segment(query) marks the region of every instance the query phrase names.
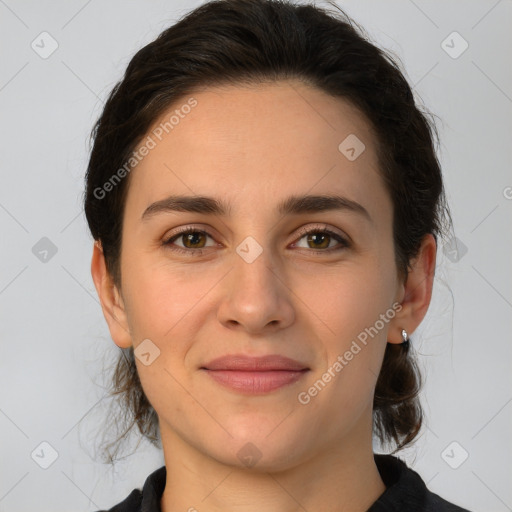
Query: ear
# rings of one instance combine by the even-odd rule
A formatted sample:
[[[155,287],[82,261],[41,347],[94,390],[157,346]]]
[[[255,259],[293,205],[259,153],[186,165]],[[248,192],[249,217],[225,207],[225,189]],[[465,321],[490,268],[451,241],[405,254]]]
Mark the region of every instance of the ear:
[[[91,273],[100,301],[103,313],[108,325],[111,336],[115,344],[122,348],[127,348],[132,345],[132,341],[126,315],[124,303],[122,297],[113,281],[113,279],[107,269],[103,250],[100,242],[96,241],[94,245],[91,266]]]
[[[402,286],[401,297],[397,298],[403,308],[396,314],[391,323],[388,335],[388,343],[399,344],[403,342],[402,333],[402,329],[405,329],[409,335],[414,332],[426,315],[431,300],[435,269],[437,245],[433,234],[426,234],[423,239],[417,257],[412,260],[410,265],[411,269],[408,274],[406,281]]]

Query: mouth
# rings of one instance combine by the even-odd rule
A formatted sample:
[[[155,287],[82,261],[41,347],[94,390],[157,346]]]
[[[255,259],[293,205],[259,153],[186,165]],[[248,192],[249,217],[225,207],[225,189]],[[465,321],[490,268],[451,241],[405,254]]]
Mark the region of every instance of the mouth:
[[[277,355],[258,357],[251,357],[244,355],[229,355],[214,360],[199,369],[204,372],[212,379],[223,386],[244,394],[265,394],[292,384],[303,378],[310,368],[299,362],[283,356]]]

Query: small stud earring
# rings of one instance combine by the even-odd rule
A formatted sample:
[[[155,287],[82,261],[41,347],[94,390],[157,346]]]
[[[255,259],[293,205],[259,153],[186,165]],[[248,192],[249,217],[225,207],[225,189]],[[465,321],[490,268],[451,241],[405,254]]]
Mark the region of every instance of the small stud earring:
[[[408,348],[409,346],[410,339],[409,338],[406,330],[404,329],[402,329],[402,336],[403,340],[401,344],[404,348]]]

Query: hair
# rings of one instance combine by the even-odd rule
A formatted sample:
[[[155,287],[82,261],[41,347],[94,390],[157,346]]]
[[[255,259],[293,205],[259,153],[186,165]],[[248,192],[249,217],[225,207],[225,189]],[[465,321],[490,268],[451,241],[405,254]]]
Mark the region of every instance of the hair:
[[[298,5],[282,0],[215,0],[202,5],[186,15],[137,52],[130,62],[121,81],[114,86],[91,133],[93,145],[86,175],[85,213],[93,238],[101,242],[108,270],[117,286],[121,285],[120,262],[122,222],[130,175],[116,183],[107,194],[98,192],[133,155],[134,150],[159,116],[195,90],[221,85],[256,84],[291,79],[297,79],[332,96],[346,100],[357,108],[371,124],[377,139],[377,153],[381,174],[393,204],[393,238],[398,276],[405,280],[426,234],[443,235],[444,223],[452,224],[434,143],[439,140],[431,113],[416,105],[413,94],[394,57],[372,43],[362,28],[337,6],[335,12],[309,4]],[[412,442],[422,427],[423,416],[419,395],[422,384],[421,374],[409,344],[399,345],[388,343],[374,393],[373,410],[374,433],[383,444],[396,444],[396,452]],[[138,376],[132,347],[121,350],[111,384],[111,397],[117,397],[124,412],[126,429],[118,442],[136,425],[140,433],[154,444],[159,445],[158,417],[144,393]]]

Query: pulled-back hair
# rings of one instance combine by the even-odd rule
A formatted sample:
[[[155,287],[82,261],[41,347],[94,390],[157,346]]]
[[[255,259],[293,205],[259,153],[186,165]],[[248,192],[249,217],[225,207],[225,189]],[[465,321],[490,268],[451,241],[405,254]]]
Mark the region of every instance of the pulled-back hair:
[[[330,95],[344,99],[359,109],[369,122],[377,137],[377,152],[380,170],[393,204],[393,232],[396,264],[400,278],[404,280],[426,234],[432,233],[436,240],[444,233],[445,221],[452,224],[444,193],[441,171],[434,146],[437,136],[435,125],[428,113],[416,105],[412,92],[395,59],[370,42],[364,31],[339,8],[332,11],[314,6],[275,0],[215,0],[207,3],[190,12],[144,47],[132,58],[121,81],[115,85],[92,132],[93,145],[86,176],[85,211],[93,239],[101,241],[108,269],[118,287],[121,283],[120,258],[123,213],[130,180],[129,173],[105,194],[97,193],[117,170],[123,167],[152,125],[168,108],[196,90],[210,86],[252,84],[289,79],[298,79]],[[423,415],[418,395],[421,387],[421,375],[413,354],[407,346],[388,343],[375,390],[373,408],[374,433],[383,444],[396,444],[396,452],[413,441],[421,428]],[[155,444],[159,444],[158,417],[145,395],[137,373],[133,350],[121,349],[111,384],[111,395],[120,398],[126,427],[122,437],[136,425],[141,433]]]

